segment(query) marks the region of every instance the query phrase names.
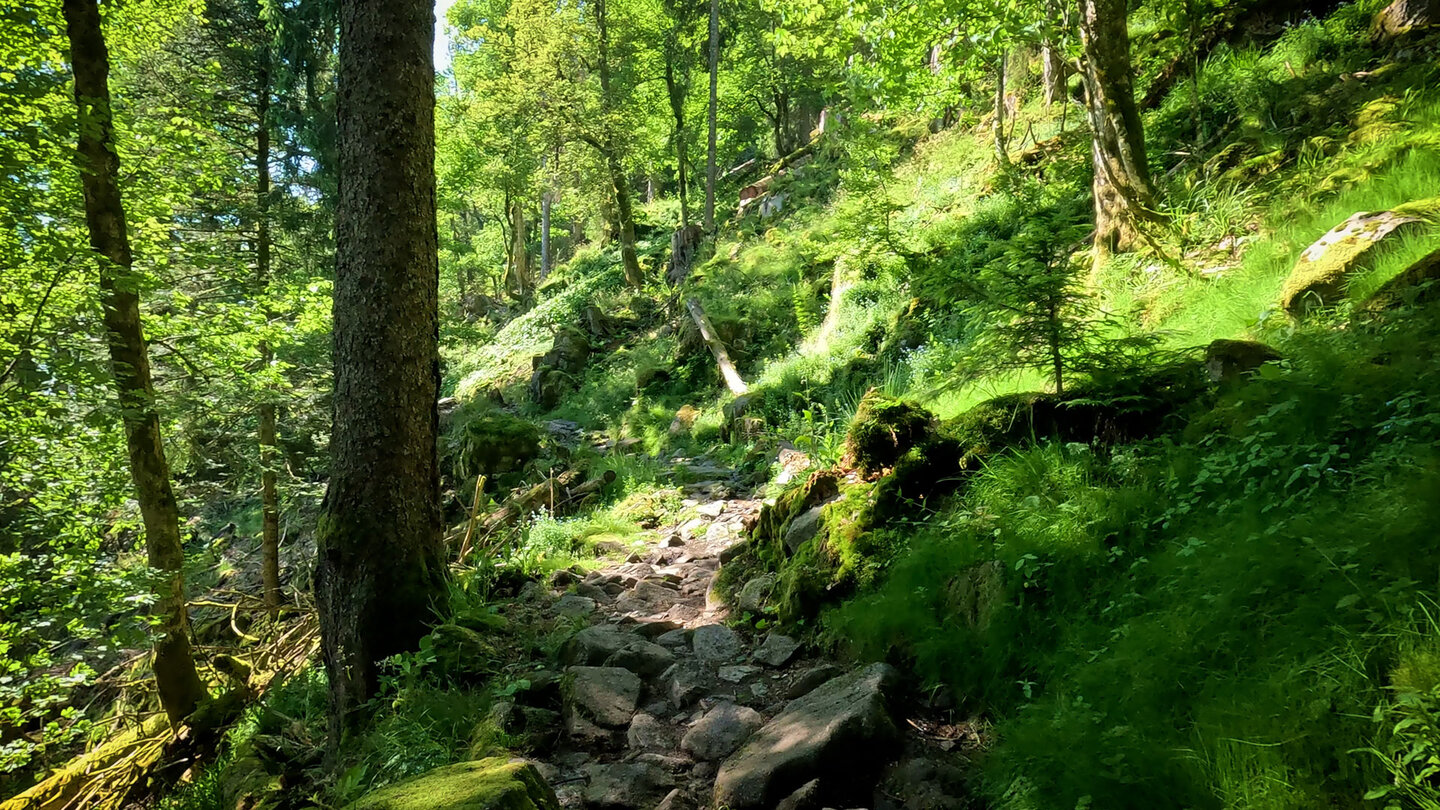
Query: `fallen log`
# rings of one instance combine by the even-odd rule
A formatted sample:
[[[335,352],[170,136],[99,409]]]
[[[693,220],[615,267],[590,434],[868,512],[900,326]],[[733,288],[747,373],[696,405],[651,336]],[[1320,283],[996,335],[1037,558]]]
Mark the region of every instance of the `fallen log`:
[[[483,534],[487,537],[502,528],[516,523],[542,509],[558,515],[575,509],[588,497],[598,493],[608,484],[617,479],[614,470],[607,470],[599,477],[587,480],[584,472],[577,470],[568,470],[514,494],[497,510],[485,518],[482,524]]]
[[[685,304],[702,338],[710,349],[717,363],[721,375],[728,389],[737,396],[747,393],[748,387],[736,370],[723,343],[719,338],[697,298],[689,298]]]

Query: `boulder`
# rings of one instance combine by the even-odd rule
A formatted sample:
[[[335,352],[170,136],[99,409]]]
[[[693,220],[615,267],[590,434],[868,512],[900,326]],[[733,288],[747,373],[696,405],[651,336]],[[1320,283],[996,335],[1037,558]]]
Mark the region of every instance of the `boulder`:
[[[1386,282],[1366,299],[1361,308],[1365,312],[1376,313],[1406,305],[1423,304],[1440,298],[1440,248],[1418,260]]]
[[[1207,346],[1205,354],[1205,368],[1210,381],[1222,385],[1231,385],[1241,381],[1264,364],[1282,359],[1280,354],[1268,345],[1256,341],[1217,339]]]
[[[731,628],[717,624],[711,624],[696,628],[692,635],[691,642],[695,656],[704,663],[717,664],[732,662],[742,655],[743,645],[738,635]]]
[[[630,748],[643,751],[673,751],[676,743],[677,730],[672,726],[643,711],[634,716],[627,732],[627,743]]]
[[[708,684],[704,675],[694,663],[686,661],[678,663],[665,673],[665,678],[668,683],[669,700],[677,707],[682,709],[692,704],[705,694]]]
[[[581,630],[564,643],[561,650],[560,659],[565,665],[596,666],[603,665],[606,660],[634,640],[635,636],[606,625],[596,625]]]
[[[792,682],[786,693],[786,699],[794,700],[808,694],[828,682],[840,676],[843,672],[840,668],[832,664],[822,664],[804,672]]]
[[[820,504],[809,509],[793,519],[786,529],[783,540],[787,553],[794,554],[806,543],[818,535],[822,525],[822,519],[824,504]]]
[[[636,762],[619,764],[594,764],[587,766],[584,770],[589,782],[583,793],[586,807],[604,810],[639,810],[651,808],[665,797],[676,784],[674,776],[665,769],[650,763]]]
[[[1390,237],[1414,230],[1425,221],[1426,204],[1421,201],[1388,211],[1357,213],[1324,235],[1304,251],[1283,286],[1280,304],[1292,316],[1302,316],[1315,309],[1336,305],[1343,297],[1346,285],[1353,273],[1367,262],[1377,247]]]
[[[764,718],[756,710],[727,701],[719,704],[706,713],[688,729],[681,741],[681,749],[701,760],[720,760],[732,754],[764,724]]]
[[[564,688],[564,703],[568,718],[583,718],[603,727],[624,728],[629,725],[638,704],[642,684],[638,676],[624,668],[577,666],[567,670],[568,681]]]
[[[736,605],[742,612],[761,613],[775,586],[776,578],[773,573],[765,573],[746,581],[736,596]]]
[[[553,607],[554,611],[557,615],[570,617],[587,615],[596,609],[596,603],[594,599],[572,594],[566,594],[556,601]]]
[[[784,711],[759,730],[738,752],[723,762],[715,782],[715,805],[737,810],[773,807],[807,782],[823,776],[827,800],[843,801],[867,796],[881,768],[899,749],[900,735],[891,718],[889,704],[900,675],[887,664],[874,664],[826,683],[809,694],[788,704]]]
[[[604,667],[619,667],[630,671],[644,678],[652,678],[661,675],[675,662],[675,654],[664,647],[652,642],[636,639],[606,659]]]
[[[1373,23],[1374,31],[1383,37],[1394,37],[1433,25],[1440,24],[1440,0],[1394,0],[1384,9],[1378,13]]]
[[[799,642],[789,636],[771,631],[761,645],[752,655],[753,660],[771,667],[781,667],[788,663],[799,649]]]
[[[776,805],[776,810],[821,810],[821,798],[820,783],[817,778],[806,783]]]
[[[525,760],[493,757],[439,768],[374,792],[351,805],[349,810],[559,810],[559,804],[553,791],[540,775],[534,765]]]
[[[528,391],[531,401],[547,411],[555,408],[564,394],[574,386],[577,378],[583,371],[591,352],[589,338],[578,327],[566,326],[557,331],[551,348],[546,354],[534,358],[532,362],[533,372]]]

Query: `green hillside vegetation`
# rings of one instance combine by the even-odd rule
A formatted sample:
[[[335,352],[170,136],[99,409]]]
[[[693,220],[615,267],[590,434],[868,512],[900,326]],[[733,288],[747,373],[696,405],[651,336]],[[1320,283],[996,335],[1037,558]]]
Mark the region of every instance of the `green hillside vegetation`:
[[[1,810],[139,806],[186,810],[280,808],[726,807],[710,793],[747,748],[704,757],[679,738],[720,700],[761,708],[749,736],[780,713],[801,666],[891,664],[900,675],[895,756],[954,770],[938,799],[888,770],[874,806],[1014,810],[1440,808],[1440,40],[1440,22],[1395,35],[1378,23],[1392,3],[1121,2],[1154,204],[1130,199],[1134,241],[1097,220],[1093,135],[1074,4],[724,6],[714,224],[704,226],[707,7],[638,0],[586,6],[458,0],[442,21],[454,63],[436,77],[439,413],[434,446],[384,455],[359,478],[438,459],[438,503],[376,504],[379,565],[415,573],[417,616],[340,612],[335,576],[358,557],[341,524],[342,423],[375,397],[325,354],[344,312],[345,210],[338,134],[334,3],[102,3],[136,273],[156,379],[148,398],[113,394],[94,268],[60,272],[87,245],[61,10],[0,9],[26,36],[0,47],[0,130],[29,133],[0,152],[17,189],[0,191],[0,276],[2,312],[0,398],[0,776]],[[802,652],[682,702],[676,682],[712,614],[753,644],[794,638]],[[127,471],[126,435],[139,411],[153,416],[180,531],[171,568],[141,541],[155,526]],[[176,719],[153,644],[178,631],[206,698]],[[624,724],[582,714],[588,669],[636,681]],[[337,658],[386,620],[405,638],[339,683]],[[672,655],[659,632],[593,655],[584,633],[650,622],[686,634]],[[652,580],[706,607],[619,618]],[[241,92],[251,64],[225,47],[257,32],[272,86]],[[675,741],[640,746],[637,728],[654,703]],[[443,522],[416,558],[392,525]],[[266,158],[237,146],[257,99]],[[1045,60],[1067,47],[1060,98],[1046,99]],[[397,420],[360,435],[375,443],[411,433]],[[353,354],[400,351],[351,334]],[[384,304],[385,318],[418,325],[422,314]],[[258,159],[267,191],[247,198]],[[715,556],[711,570],[664,573]]]

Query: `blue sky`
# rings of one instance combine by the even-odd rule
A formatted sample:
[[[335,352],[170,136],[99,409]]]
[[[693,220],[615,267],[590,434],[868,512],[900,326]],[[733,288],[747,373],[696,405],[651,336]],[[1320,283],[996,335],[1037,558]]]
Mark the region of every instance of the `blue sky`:
[[[435,6],[436,24],[435,29],[434,50],[435,68],[437,72],[443,72],[449,69],[450,59],[448,44],[445,34],[445,14],[455,0],[436,0]]]

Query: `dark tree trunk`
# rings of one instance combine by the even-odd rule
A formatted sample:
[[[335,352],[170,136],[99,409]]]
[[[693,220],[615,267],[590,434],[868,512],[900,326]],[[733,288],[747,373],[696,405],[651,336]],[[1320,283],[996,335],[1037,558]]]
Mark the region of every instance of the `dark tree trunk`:
[[[717,100],[719,37],[718,21],[719,11],[719,0],[710,0],[710,9],[708,43],[709,57],[709,88],[708,117],[706,195],[703,224],[706,233],[713,233],[715,225],[714,217],[716,193],[717,167]]]
[[[675,125],[675,136],[677,167],[677,176],[681,209],[681,229],[689,225],[687,149],[684,113],[684,106],[687,82],[678,81],[674,65],[675,55],[672,48],[668,48],[665,69],[667,92]]]
[[[1096,221],[1095,247],[1097,255],[1130,249],[1139,236],[1140,223],[1154,218],[1155,197],[1149,171],[1141,119],[1134,98],[1125,0],[1081,0],[1081,33],[1084,52],[1084,77],[1088,115],[1092,131],[1093,184]]]
[[[336,220],[337,256],[334,295],[334,410],[330,480],[317,530],[316,598],[331,698],[332,747],[338,744],[378,685],[378,662],[413,648],[432,623],[435,603],[445,591],[437,451],[438,337],[438,278],[434,159],[433,4],[428,0],[342,0],[338,107],[340,188]]]
[[[630,191],[613,134],[607,132],[602,149],[610,175],[616,209],[616,224],[625,276],[627,283],[636,287],[643,286],[644,280],[639,264],[635,244],[633,209]],[[610,74],[607,9],[606,0],[596,0],[595,4],[598,34],[599,60],[599,70],[603,97],[608,108],[613,102]]]
[[[263,399],[258,409],[258,436],[261,471],[262,542],[262,586],[265,604],[272,616],[278,613],[281,601],[279,574],[279,510],[277,481],[278,447],[277,407],[266,390],[262,394]],[[261,44],[256,103],[257,120],[256,157],[257,182],[256,187],[257,222],[256,263],[257,288],[263,297],[271,275],[270,197],[271,193],[270,159],[270,49],[268,44]],[[267,342],[261,341],[259,348],[262,370],[270,368],[274,354]]]
[[[541,210],[541,232],[539,280],[542,282],[547,278],[551,268],[551,217],[553,201],[553,194],[548,190],[542,193]]]
[[[96,0],[64,0],[63,9],[71,50],[78,115],[78,154],[91,248],[98,254],[100,294],[110,359],[124,423],[131,473],[144,524],[148,564],[162,574],[155,609],[160,621],[152,664],[160,701],[173,726],[189,716],[208,695],[193,662],[185,597],[179,517],[156,409],[150,365],[141,322],[140,307],[118,177],[119,159],[113,145],[113,122],[108,85],[108,54]]]

